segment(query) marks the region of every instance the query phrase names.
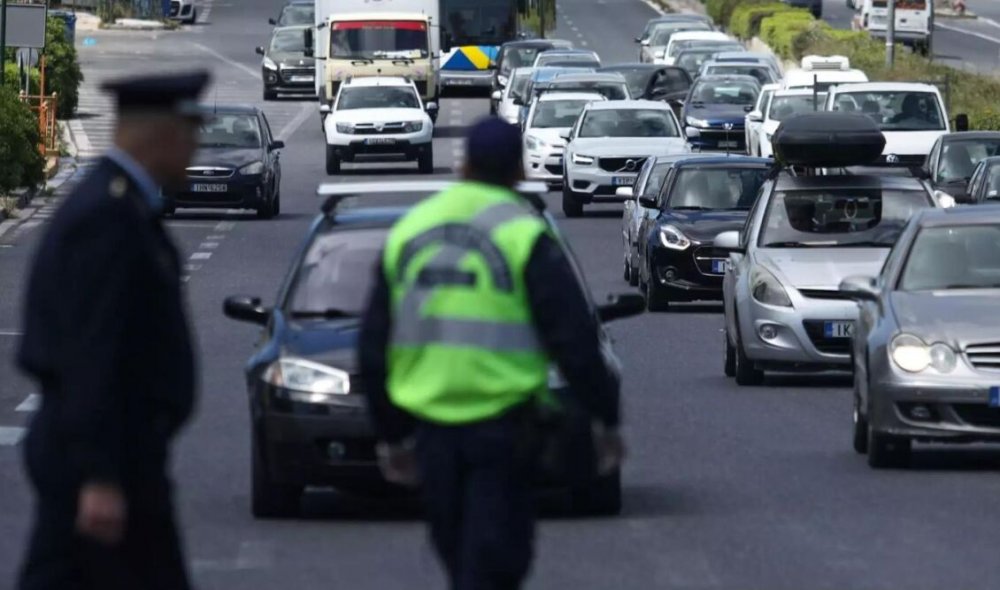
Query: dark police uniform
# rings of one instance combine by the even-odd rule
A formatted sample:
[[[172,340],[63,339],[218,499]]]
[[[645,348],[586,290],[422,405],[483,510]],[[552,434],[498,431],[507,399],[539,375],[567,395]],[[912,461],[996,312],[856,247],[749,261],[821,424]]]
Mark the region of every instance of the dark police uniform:
[[[32,422],[25,444],[26,469],[37,494],[35,522],[19,585],[22,590],[123,589],[183,590],[189,587],[184,559],[175,524],[168,476],[169,442],[193,411],[196,366],[181,291],[179,256],[159,220],[157,190],[138,164],[120,152],[104,158],[67,198],[45,233],[33,267],[26,299],[23,337],[18,358],[20,367],[40,382],[43,402]],[[105,545],[79,535],[74,528],[81,485],[100,482],[120,487],[126,501],[124,538],[117,545]],[[172,100],[195,99],[207,81],[206,74],[129,80],[105,86],[118,95],[121,108],[130,100],[167,108]]]

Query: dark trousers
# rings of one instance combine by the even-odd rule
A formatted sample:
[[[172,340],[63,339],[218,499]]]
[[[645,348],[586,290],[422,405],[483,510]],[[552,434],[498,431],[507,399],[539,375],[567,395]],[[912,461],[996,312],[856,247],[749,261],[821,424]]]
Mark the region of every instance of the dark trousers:
[[[513,414],[501,418],[465,426],[443,426],[423,423],[417,431],[417,455],[421,471],[424,499],[429,520],[432,541],[447,571],[452,590],[517,590],[528,574],[533,554],[534,519],[533,476],[532,472],[533,452],[525,434],[524,421]]]

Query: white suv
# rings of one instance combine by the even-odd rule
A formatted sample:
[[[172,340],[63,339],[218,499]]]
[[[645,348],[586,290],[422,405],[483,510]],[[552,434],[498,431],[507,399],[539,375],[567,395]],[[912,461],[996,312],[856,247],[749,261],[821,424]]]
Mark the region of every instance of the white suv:
[[[323,106],[326,143],[326,172],[332,175],[340,172],[342,162],[370,156],[399,156],[409,161],[417,161],[420,173],[433,173],[433,154],[432,147],[433,123],[430,114],[437,110],[436,102],[424,105],[415,84],[408,79],[397,77],[350,78],[340,87],[332,107]]]
[[[545,181],[550,186],[561,185],[563,173],[563,154],[566,142],[561,136],[568,133],[575,124],[580,114],[590,102],[607,101],[603,95],[595,93],[571,92],[542,93],[533,103],[525,123],[524,138],[524,157],[525,177],[529,180]]]

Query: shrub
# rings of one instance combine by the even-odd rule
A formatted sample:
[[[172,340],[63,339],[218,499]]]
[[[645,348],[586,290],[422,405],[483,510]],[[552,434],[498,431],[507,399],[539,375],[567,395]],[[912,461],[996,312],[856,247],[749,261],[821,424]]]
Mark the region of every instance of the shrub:
[[[58,93],[57,117],[62,119],[71,118],[78,104],[79,96],[79,87],[83,79],[75,47],[67,41],[64,22],[60,19],[55,17],[50,17],[47,21],[45,54],[47,67],[46,76],[46,94]]]
[[[3,123],[0,127],[0,162],[4,162],[0,169],[0,194],[9,192],[19,187],[36,185],[44,181],[44,169],[45,161],[38,149],[40,138],[37,120],[27,105],[20,101],[13,90],[5,86],[0,89],[0,119]]]
[[[750,39],[759,34],[760,24],[763,19],[777,13],[793,10],[789,5],[782,3],[767,3],[759,4],[747,3],[739,5],[732,13],[728,29],[730,33],[742,39]]]
[[[784,12],[778,13],[763,19],[760,28],[760,37],[768,45],[781,57],[785,59],[793,59],[797,58],[796,48],[801,47],[802,43],[797,41],[798,37],[816,25],[816,21],[808,11],[802,10],[791,10]]]
[[[774,0],[706,0],[706,10],[708,14],[714,21],[728,31],[730,25],[730,21],[733,11],[738,7],[766,3],[772,3]]]
[[[5,75],[4,80],[6,86],[16,93],[22,89],[23,85],[23,81],[21,78],[21,73],[16,63],[5,63]],[[35,94],[39,92],[39,71],[36,67],[29,70],[29,92]]]

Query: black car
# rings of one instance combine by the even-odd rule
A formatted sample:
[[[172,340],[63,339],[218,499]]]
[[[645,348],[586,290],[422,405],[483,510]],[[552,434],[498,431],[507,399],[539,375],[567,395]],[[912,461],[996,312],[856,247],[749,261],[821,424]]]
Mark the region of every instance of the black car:
[[[692,78],[682,69],[677,67],[654,64],[628,63],[601,67],[596,71],[605,72],[620,73],[627,81],[633,99],[656,100],[670,102],[675,101],[682,102],[692,85]]]
[[[681,159],[674,163],[656,199],[640,198],[640,205],[659,212],[643,219],[639,231],[639,283],[644,292],[648,311],[665,311],[671,302],[721,299],[723,277],[728,253],[716,250],[712,241],[720,232],[741,229],[774,162],[768,159],[739,156],[716,156]]]
[[[972,202],[969,187],[971,178],[979,163],[984,159],[1000,155],[1000,132],[990,131],[967,131],[944,134],[938,138],[928,155],[919,174],[929,181],[934,190],[950,195],[959,203]]]
[[[314,26],[315,5],[314,0],[291,0],[284,5],[277,19],[272,18],[268,20],[269,24],[280,27],[293,26]]]
[[[1000,203],[1000,156],[995,156],[982,159],[977,165],[974,171],[966,189],[957,201],[973,204],[995,204]]]
[[[695,148],[705,150],[730,150],[738,152],[745,152],[745,117],[753,108],[761,89],[759,82],[751,76],[702,76],[693,85],[686,99],[682,113],[682,119],[689,142]]]
[[[267,47],[260,46],[256,48],[256,53],[262,56],[262,65],[263,97],[265,101],[274,99],[281,93],[308,95],[315,95],[315,59],[306,55],[306,38],[305,31],[311,27],[295,25],[297,26],[278,27],[273,30],[271,39]]]
[[[674,61],[674,65],[684,70],[694,81],[700,76],[702,65],[710,60],[717,54],[741,49],[734,44],[724,43],[709,45],[697,45],[691,48],[685,49],[679,52]]]
[[[408,195],[413,201],[449,186],[449,181],[414,182],[377,182],[365,187],[324,185],[320,193],[328,196],[322,214],[312,224],[283,284],[274,307],[265,307],[257,297],[236,296],[225,299],[224,312],[229,318],[261,325],[264,330],[256,351],[245,368],[251,418],[252,513],[258,517],[292,516],[297,513],[306,486],[333,486],[350,493],[378,493],[393,489],[379,474],[374,447],[376,442],[366,409],[355,351],[359,328],[359,317],[366,303],[372,277],[389,230],[407,209],[400,207],[370,207],[339,211],[338,204],[346,197],[361,194],[367,199],[391,196],[404,204]],[[590,480],[569,492],[576,511],[589,513],[617,513],[622,500],[619,473]],[[602,306],[594,306],[594,312],[603,322],[642,313],[642,297],[625,295]],[[552,392],[567,404],[573,403],[557,371],[552,371]],[[553,475],[542,473],[538,485],[547,488],[564,488]],[[558,231],[550,214],[542,213],[554,232]],[[608,362],[615,363],[608,340]],[[539,207],[545,207],[540,198],[534,198]]]
[[[272,218],[280,213],[281,168],[278,151],[285,146],[283,141],[275,139],[265,114],[258,108],[247,106],[205,106],[206,119],[201,128],[199,139],[199,147],[187,172],[189,185],[183,190],[164,194],[165,214],[171,214],[178,208],[197,208],[254,209],[260,218]]]

